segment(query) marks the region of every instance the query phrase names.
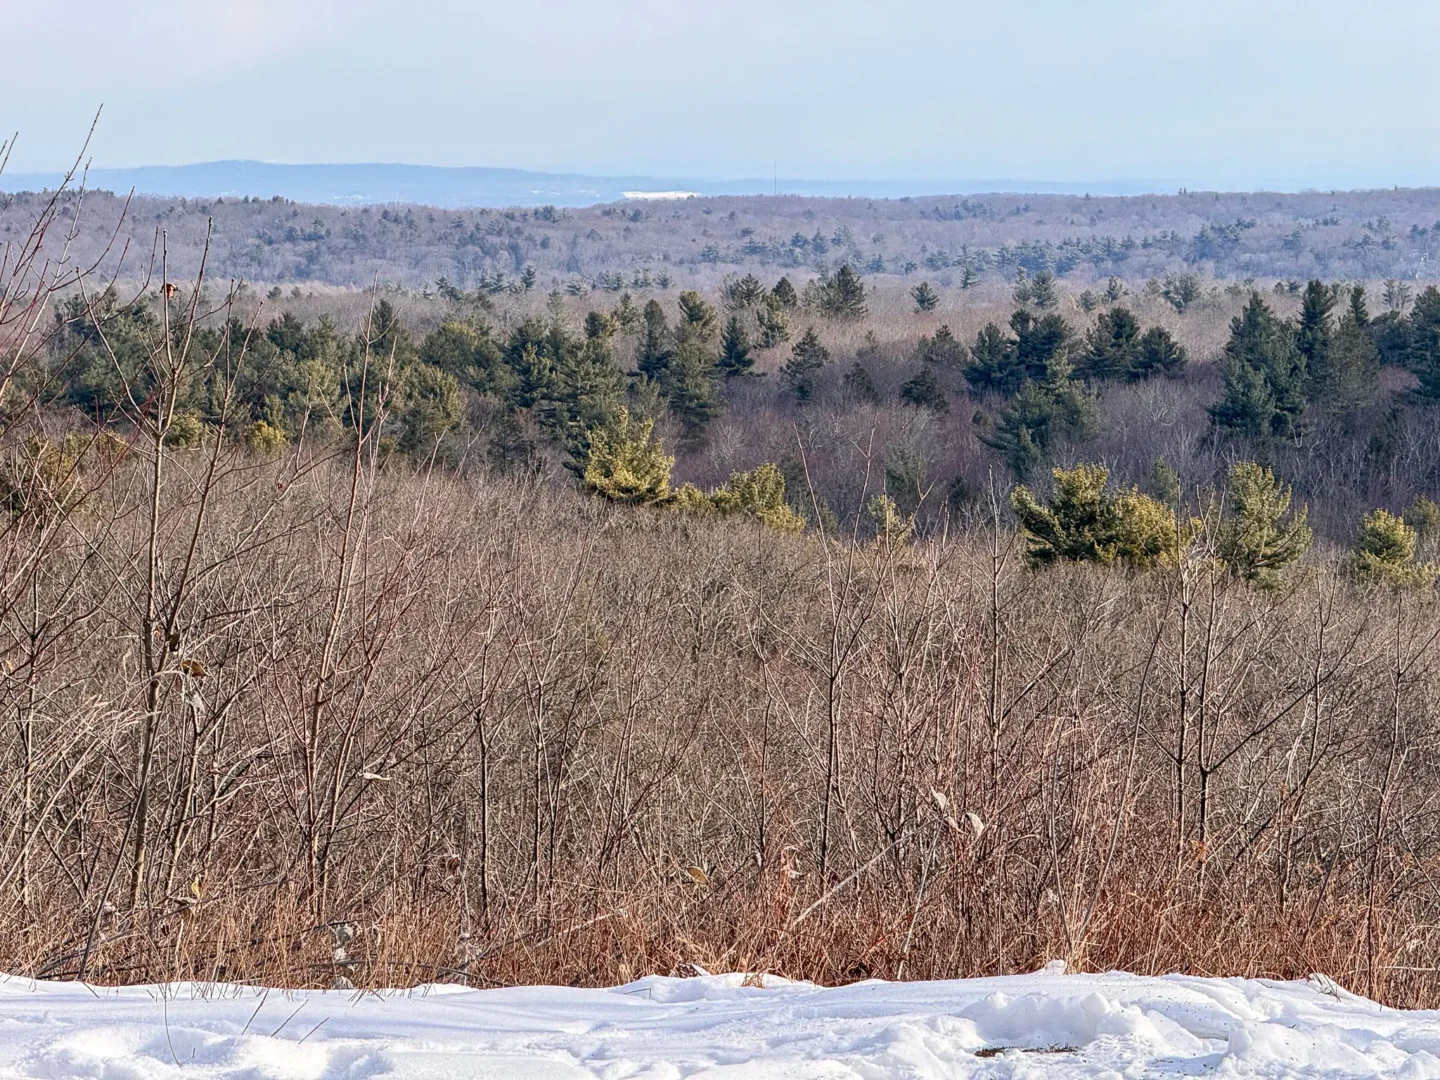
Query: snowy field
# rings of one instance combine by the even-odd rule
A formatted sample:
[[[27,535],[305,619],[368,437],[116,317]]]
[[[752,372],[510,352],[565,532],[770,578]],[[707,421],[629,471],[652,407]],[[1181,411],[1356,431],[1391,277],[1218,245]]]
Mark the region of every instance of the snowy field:
[[[183,1077],[259,1080],[336,1080],[376,1077],[488,1080],[668,1080],[689,1076],[721,1080],[872,1080],[983,1077],[1176,1077],[1201,1076],[1440,1078],[1440,1012],[1397,1012],[1343,992],[1323,978],[1291,983],[1125,975],[1068,975],[1052,967],[1034,975],[935,983],[861,983],[836,990],[766,978],[764,987],[744,986],[740,974],[678,980],[652,977],[612,990],[541,988],[469,991],[440,986],[404,993],[288,992],[189,986],[111,989],[10,979],[0,982],[0,1076],[120,1080]]]

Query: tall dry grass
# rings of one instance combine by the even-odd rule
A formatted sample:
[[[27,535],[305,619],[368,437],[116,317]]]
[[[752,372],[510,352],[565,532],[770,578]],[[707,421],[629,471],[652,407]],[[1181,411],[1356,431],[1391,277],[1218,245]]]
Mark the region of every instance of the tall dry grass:
[[[1434,787],[1439,614],[1432,603],[1362,592],[1320,566],[1284,595],[1259,594],[1197,562],[1150,576],[1079,567],[1036,574],[1020,567],[1013,536],[983,528],[894,552],[601,506],[567,494],[363,463],[358,475],[343,458],[229,459],[206,489],[206,450],[174,451],[159,509],[156,611],[146,631],[152,465],[135,449],[54,526],[42,559],[26,517],[6,529],[3,666],[10,763],[0,795],[0,954],[15,973],[125,981],[188,977],[303,985],[387,985],[433,980],[611,983],[687,961],[821,979],[955,976],[1026,969],[1057,955],[1081,967],[1288,976],[1319,970],[1395,1004],[1433,1003],[1437,857]],[[340,964],[331,925],[355,928]]]

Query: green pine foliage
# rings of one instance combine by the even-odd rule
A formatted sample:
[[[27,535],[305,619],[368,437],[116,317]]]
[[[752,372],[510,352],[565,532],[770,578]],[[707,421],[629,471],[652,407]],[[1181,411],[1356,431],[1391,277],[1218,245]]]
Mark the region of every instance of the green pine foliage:
[[[657,300],[651,299],[645,305],[642,314],[642,327],[635,351],[635,367],[640,374],[655,381],[661,381],[669,367],[674,351],[674,340],[663,307]]]
[[[1417,531],[1401,518],[1382,509],[1378,509],[1364,516],[1356,537],[1350,563],[1352,571],[1358,579],[1397,588],[1431,588],[1440,570],[1434,563],[1416,562]]]
[[[1253,293],[1243,313],[1232,320],[1230,338],[1225,347],[1226,377],[1224,398],[1209,411],[1216,426],[1259,440],[1297,436],[1307,404],[1305,355],[1299,349],[1292,326],[1275,316],[1257,292]]]
[[[847,262],[838,268],[832,274],[822,277],[819,290],[818,307],[821,314],[833,320],[852,322],[862,320],[867,315],[866,292],[863,281]]]
[[[799,305],[799,297],[797,291],[787,277],[781,277],[771,289],[769,296],[779,307],[791,310],[796,309]]]
[[[1002,408],[992,429],[980,431],[981,441],[999,451],[1018,478],[1024,478],[1047,459],[1052,452],[1064,444],[1082,441],[1093,434],[1095,423],[1095,402],[1093,397],[1071,379],[1069,363],[1063,351],[1052,357],[1042,379],[1025,381]]]
[[[1269,589],[1280,585],[1286,570],[1299,560],[1309,548],[1312,538],[1305,508],[1291,511],[1292,493],[1290,487],[1277,480],[1269,468],[1253,462],[1242,462],[1232,466],[1227,475],[1225,513],[1217,536],[1217,554],[1234,575]]]
[[[791,309],[772,293],[767,295],[756,310],[756,323],[759,330],[758,346],[763,349],[773,348],[789,340],[790,336],[789,313]]]
[[[922,282],[911,289],[910,294],[915,304],[915,313],[927,313],[933,311],[938,307],[940,299],[939,295],[928,282]]]
[[[1086,336],[1084,346],[1077,359],[1075,370],[1078,376],[1099,381],[1117,380],[1130,377],[1132,371],[1138,367],[1140,348],[1141,328],[1138,320],[1128,309],[1117,307],[1099,313],[1095,325]]]
[[[933,336],[922,337],[916,351],[917,358],[923,363],[934,365],[940,370],[951,371],[963,370],[968,358],[968,351],[964,345],[955,338],[948,325],[941,325]]]
[[[675,459],[665,455],[663,445],[653,434],[654,421],[648,420],[633,420],[627,407],[621,407],[613,419],[589,432],[587,460],[581,478],[586,488],[612,501],[638,505],[664,504],[670,497],[670,477]]]
[[[1042,502],[1025,486],[1017,486],[1010,497],[1013,508],[1026,535],[1026,556],[1031,565],[1044,566],[1061,560],[1106,563],[1122,562],[1135,567],[1150,567],[1177,551],[1177,525],[1174,513],[1150,497],[1133,489],[1117,493],[1109,489],[1109,470],[1097,465],[1079,465],[1072,469],[1053,469],[1050,498]]]
[[[754,359],[750,352],[751,346],[744,326],[737,315],[732,314],[726,322],[722,335],[718,366],[721,373],[726,378],[753,375]]]
[[[718,317],[715,311],[696,291],[684,291],[678,298],[680,317],[674,331],[674,350],[660,385],[671,412],[680,420],[688,438],[697,438],[721,410],[717,382],[719,371],[716,365]]]
[[[1073,344],[1073,333],[1061,315],[1052,313],[1037,317],[1027,310],[1019,309],[1009,319],[1013,337],[1008,336],[992,323],[985,326],[979,334],[964,373],[967,383],[978,393],[1015,394],[1025,382],[1043,379],[1057,362],[1067,361]]]
[[[781,370],[781,374],[788,382],[799,401],[808,401],[813,394],[817,377],[829,359],[829,352],[821,342],[815,330],[811,327],[807,329],[801,339],[792,346],[791,356]]]
[[[949,411],[949,400],[931,364],[924,364],[916,375],[902,385],[900,389],[900,399],[906,404],[919,408],[927,409],[937,414],[944,414]]]

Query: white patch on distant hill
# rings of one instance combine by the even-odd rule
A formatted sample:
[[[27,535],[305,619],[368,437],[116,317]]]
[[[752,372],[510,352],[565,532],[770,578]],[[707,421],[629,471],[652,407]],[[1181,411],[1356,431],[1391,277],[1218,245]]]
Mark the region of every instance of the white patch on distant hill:
[[[621,193],[628,199],[647,200],[680,200],[700,197],[699,193],[687,191],[625,191]]]

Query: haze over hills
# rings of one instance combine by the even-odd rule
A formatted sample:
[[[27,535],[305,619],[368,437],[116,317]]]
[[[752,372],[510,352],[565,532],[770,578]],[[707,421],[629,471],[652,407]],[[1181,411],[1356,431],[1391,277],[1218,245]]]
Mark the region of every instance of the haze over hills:
[[[90,170],[86,186],[92,189],[176,197],[283,197],[300,202],[340,205],[407,203],[452,208],[476,206],[586,206],[663,193],[706,195],[760,195],[775,192],[810,196],[890,198],[939,194],[1004,193],[1097,194],[1145,194],[1175,190],[1180,184],[1163,180],[1111,180],[1088,182],[1042,182],[1007,179],[887,179],[811,180],[791,178],[706,179],[646,176],[600,176],[500,168],[423,166],[400,164],[281,164],[236,160],[182,165]],[[61,173],[0,174],[0,191],[53,189],[63,178]]]

